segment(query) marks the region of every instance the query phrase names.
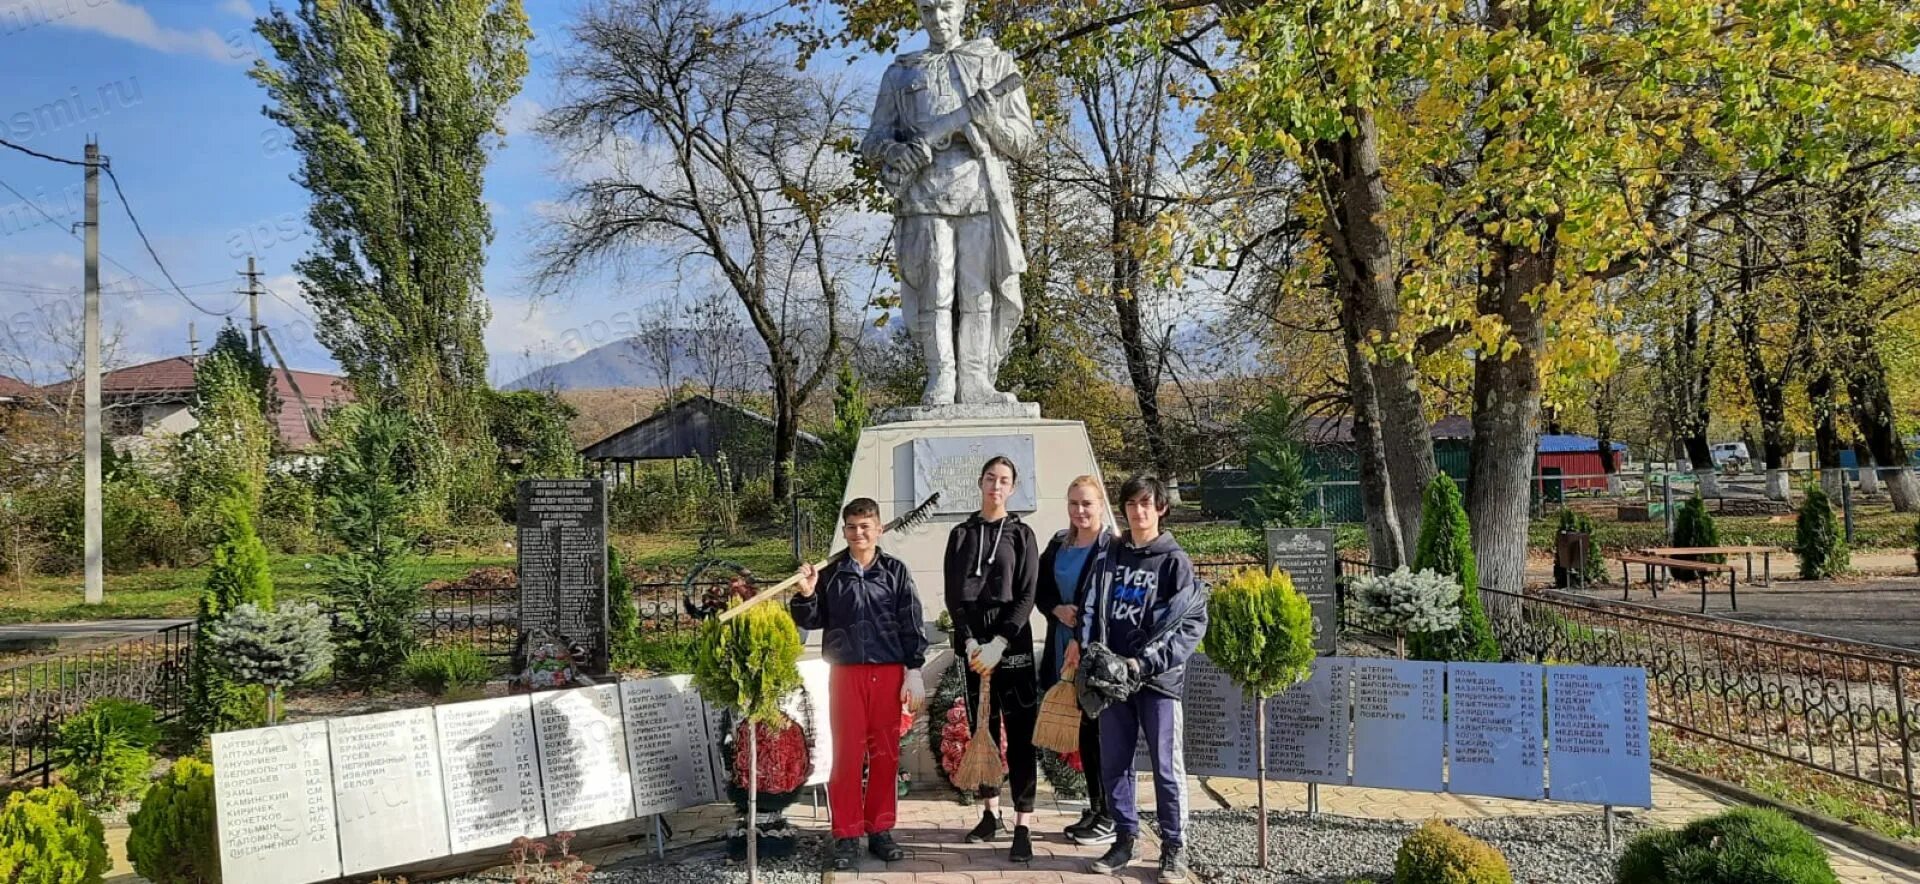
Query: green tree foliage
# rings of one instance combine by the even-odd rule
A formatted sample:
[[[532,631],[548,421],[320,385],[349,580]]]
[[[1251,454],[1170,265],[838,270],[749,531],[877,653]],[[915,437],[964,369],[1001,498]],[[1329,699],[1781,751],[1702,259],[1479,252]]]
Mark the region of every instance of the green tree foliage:
[[[804,490],[812,496],[808,509],[814,521],[816,535],[833,536],[860,435],[870,420],[867,394],[850,361],[842,361],[836,375],[833,404],[834,420],[831,429],[821,436],[823,446],[821,452],[807,467],[804,477]]]
[[[342,433],[330,448],[323,484],[326,529],[341,551],[324,559],[325,587],[336,615],[334,634],[336,674],[357,685],[378,682],[392,675],[415,644],[413,615],[418,605],[419,588],[406,578],[403,566],[409,558],[409,536],[405,527],[409,506],[404,443],[409,434],[424,431],[403,414],[390,409],[362,409],[357,406],[334,420]]]
[[[301,158],[299,181],[312,197],[307,219],[315,237],[312,250],[296,265],[305,297],[319,316],[317,336],[347,372],[361,400],[389,402],[413,417],[421,431],[413,436],[425,517],[493,506],[490,466],[498,455],[488,439],[484,401],[486,355],[482,338],[488,314],[481,288],[485,251],[494,234],[483,192],[484,171],[503,133],[501,116],[527,74],[530,29],[520,0],[373,0],[351,3],[303,0],[255,22],[273,57],[256,61],[249,75],[268,92],[267,116],[285,128]]]
[[[239,366],[258,402],[261,413],[271,422],[280,407],[272,373],[260,355],[253,351],[247,336],[229,320],[220,330],[207,354],[206,359],[225,358],[230,359]],[[196,376],[196,392],[206,392],[200,389],[199,377]]]
[[[199,602],[197,628],[202,635],[209,635],[229,612],[244,604],[272,607],[273,588],[266,550],[255,529],[253,516],[243,497],[234,493],[220,505],[220,537],[213,549],[209,574]],[[190,734],[198,737],[255,723],[255,698],[234,684],[221,662],[212,654],[193,654],[189,676],[191,700],[182,721]]]
[[[1309,602],[1294,586],[1290,575],[1282,570],[1261,571],[1249,568],[1235,572],[1226,580],[1214,586],[1208,600],[1209,629],[1203,639],[1202,652],[1246,691],[1261,697],[1272,696],[1307,678],[1316,652],[1314,644],[1316,628]],[[1319,628],[1331,628],[1333,624],[1319,624]]]
[[[98,884],[109,867],[103,825],[72,790],[59,786],[12,793],[0,811],[0,880],[12,884]]]
[[[579,474],[579,458],[569,430],[570,422],[578,416],[578,411],[552,391],[507,391],[487,392],[487,413],[490,436],[500,452],[500,474],[507,478],[566,478]]]
[[[216,815],[213,766],[194,757],[179,758],[162,778],[149,787],[138,809],[129,817],[128,858],[138,874],[152,884],[220,884],[219,857],[216,841]]]
[[[1299,409],[1285,391],[1273,390],[1262,405],[1250,411],[1244,418],[1245,426],[1247,480],[1254,488],[1245,505],[1241,521],[1256,530],[1272,526],[1296,526],[1308,521],[1307,500],[1306,455]]]
[[[696,645],[693,677],[695,687],[708,701],[743,714],[763,725],[778,726],[785,718],[777,703],[801,683],[797,663],[802,649],[797,627],[784,604],[760,603],[723,624],[717,617],[704,622]]]
[[[1512,873],[1504,856],[1494,847],[1470,836],[1441,820],[1429,820],[1405,839],[1396,854],[1393,884],[1513,884]]]
[[[1712,515],[1707,511],[1703,499],[1697,495],[1685,501],[1675,517],[1673,533],[1673,545],[1679,547],[1706,547],[1719,545],[1717,525]],[[1675,568],[1670,571],[1675,580],[1686,581],[1701,579],[1705,573],[1691,569]],[[1699,561],[1724,562],[1724,556],[1718,553],[1689,557]]]
[[[241,357],[221,352],[200,360],[195,369],[196,395],[191,410],[198,426],[178,437],[174,444],[176,496],[194,538],[210,541],[217,532],[221,508],[229,497],[238,494],[251,513],[259,510],[275,433],[262,412],[260,402]]]
[[[632,595],[632,582],[622,564],[617,550],[609,543],[607,550],[607,576],[611,656],[614,668],[626,668],[635,664],[634,656],[640,637],[638,614]]]
[[[1461,617],[1460,598],[1461,588],[1453,577],[1429,571],[1415,572],[1403,567],[1391,573],[1369,575],[1357,578],[1352,583],[1351,603],[1360,617],[1403,641],[1406,636],[1452,630],[1459,626]]]
[[[493,666],[482,654],[469,645],[455,644],[438,647],[417,648],[408,654],[401,669],[408,684],[436,697],[465,692],[483,685],[493,676]]]
[[[1820,842],[1802,826],[1775,810],[1740,806],[1714,816],[1695,820],[1678,830],[1662,829],[1643,832],[1628,844],[1616,865],[1616,884],[1835,884],[1839,881]]]
[[[1808,491],[1798,511],[1795,549],[1801,577],[1810,580],[1828,578],[1847,571],[1850,566],[1850,554],[1842,531],[1825,491],[1816,483]]]
[[[1415,633],[1410,637],[1409,650],[1413,659],[1432,660],[1498,661],[1500,652],[1479,593],[1477,568],[1471,542],[1469,525],[1459,489],[1451,477],[1442,472],[1429,484],[1424,495],[1421,528],[1413,568],[1451,576],[1460,582],[1461,589],[1458,605],[1461,615],[1458,627],[1437,632]]]
[[[81,796],[90,807],[105,808],[138,794],[146,784],[151,761],[149,749],[160,738],[153,709],[145,704],[114,698],[104,698],[90,703],[86,709],[61,724],[51,759],[63,783]]]
[[[259,685],[267,689],[270,723],[276,697],[283,689],[318,678],[331,665],[333,654],[327,617],[313,603],[292,605],[276,610],[249,603],[232,608],[203,638],[211,655],[217,659],[230,678],[244,684]]]

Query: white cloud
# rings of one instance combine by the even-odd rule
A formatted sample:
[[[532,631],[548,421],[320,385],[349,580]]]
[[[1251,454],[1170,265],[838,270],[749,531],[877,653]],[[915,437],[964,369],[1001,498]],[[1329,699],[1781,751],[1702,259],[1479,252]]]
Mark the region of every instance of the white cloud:
[[[18,20],[24,24],[42,23],[57,27],[99,34],[170,54],[193,54],[227,63],[238,63],[243,60],[219,33],[207,28],[182,29],[163,26],[144,8],[126,0],[77,0],[64,6],[43,5],[37,0],[18,0],[0,7],[0,18]],[[247,4],[241,0],[230,0],[222,9],[230,12]]]
[[[252,17],[254,13],[248,0],[225,0],[221,8],[223,12],[238,16]]]
[[[548,110],[539,102],[524,96],[518,96],[511,100],[501,117],[500,122],[508,137],[526,134],[532,134],[541,117]]]

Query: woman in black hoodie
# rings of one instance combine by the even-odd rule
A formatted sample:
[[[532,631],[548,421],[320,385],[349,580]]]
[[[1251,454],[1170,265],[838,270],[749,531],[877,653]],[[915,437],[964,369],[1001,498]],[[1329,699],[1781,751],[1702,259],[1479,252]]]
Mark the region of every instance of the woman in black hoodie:
[[[1018,475],[1011,459],[996,456],[984,466],[979,481],[982,498],[981,509],[951,530],[944,559],[945,603],[954,627],[954,643],[965,652],[967,706],[970,718],[977,713],[981,674],[991,672],[989,730],[997,740],[1005,729],[1005,753],[1016,815],[1009,858],[1018,863],[1032,860],[1030,828],[1037,786],[1037,762],[1032,741],[1038,713],[1038,691],[1031,619],[1037,589],[1038,551],[1032,530],[1006,509]],[[998,784],[977,790],[985,805],[982,820],[966,836],[967,843],[991,842],[1003,828],[998,815]]]
[[[1112,536],[1110,509],[1102,482],[1092,475],[1082,475],[1070,482],[1067,495],[1069,527],[1056,533],[1040,557],[1037,605],[1047,619],[1047,632],[1038,685],[1043,693],[1060,680],[1063,669],[1077,663],[1079,647],[1076,637],[1081,603],[1089,596],[1092,586],[1107,567]],[[1101,845],[1113,843],[1117,828],[1107,809],[1101,774],[1098,720],[1082,714],[1079,732],[1079,750],[1090,805],[1077,822],[1066,827],[1065,834],[1078,845]]]

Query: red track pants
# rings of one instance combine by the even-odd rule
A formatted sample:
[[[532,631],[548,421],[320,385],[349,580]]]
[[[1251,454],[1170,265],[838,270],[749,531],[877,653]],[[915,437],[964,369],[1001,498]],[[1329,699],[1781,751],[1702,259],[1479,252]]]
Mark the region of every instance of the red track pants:
[[[827,785],[834,838],[849,838],[890,831],[896,823],[896,784],[901,734],[902,703],[900,698],[906,667],[896,664],[832,665],[828,698],[833,747],[832,767]],[[866,770],[866,783],[862,782],[863,764]]]

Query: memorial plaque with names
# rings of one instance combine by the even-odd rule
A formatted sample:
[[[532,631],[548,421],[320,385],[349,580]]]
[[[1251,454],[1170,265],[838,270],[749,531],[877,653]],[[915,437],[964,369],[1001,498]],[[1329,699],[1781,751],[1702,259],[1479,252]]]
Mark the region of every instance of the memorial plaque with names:
[[[434,708],[444,780],[450,848],[455,853],[506,844],[521,836],[538,838],[547,835],[530,695],[520,695],[438,706]]]
[[[1433,792],[1443,791],[1443,743],[1445,735],[1443,713],[1444,664],[1421,661],[1367,659],[1353,661],[1353,785]]]
[[[1267,700],[1267,776],[1271,780],[1344,785],[1349,782],[1348,761],[1351,726],[1349,720],[1350,658],[1319,657],[1315,661],[1308,679]]]
[[[542,784],[549,832],[574,831],[633,818],[633,791],[629,782],[629,761],[622,722],[619,685],[610,684],[574,689],[536,693],[533,698]]]
[[[581,669],[594,676],[607,674],[610,660],[606,554],[607,512],[603,480],[535,480],[522,480],[517,487],[517,547],[520,602],[520,627],[523,635],[541,629],[587,648],[589,659]]]
[[[705,704],[691,686],[691,677],[681,675],[643,680],[623,681],[620,688],[632,786],[635,817],[661,814],[718,800],[715,778],[711,765],[713,756]]]
[[[1035,471],[1034,437],[1028,433],[989,436],[934,436],[915,439],[912,444],[913,495],[913,506],[937,491],[941,496],[935,507],[936,514],[963,514],[975,512],[980,504],[979,478],[986,462],[996,456],[1006,456],[1014,462],[1019,480],[1006,504],[1008,511],[1028,514],[1037,508],[1036,487],[1040,478]]]
[[[1253,707],[1241,688],[1224,672],[1203,655],[1196,654],[1188,660],[1185,674],[1182,716],[1184,761],[1188,775],[1251,778],[1256,775],[1255,736]]]
[[[449,838],[433,709],[417,708],[384,713],[331,719],[327,722],[343,875],[352,875],[447,855]]]
[[[1636,807],[1651,807],[1651,778],[1645,670],[1632,667],[1550,666],[1545,669],[1547,684],[1548,770],[1553,800]]]
[[[1316,624],[1315,648],[1323,656],[1337,653],[1338,618],[1336,588],[1338,573],[1337,550],[1334,528],[1272,528],[1265,532],[1268,566],[1289,572],[1296,589],[1307,598]]]
[[[824,785],[830,776],[833,748],[828,691],[830,671],[825,659],[802,660],[798,665],[803,685],[806,690],[812,717],[809,728],[813,736],[812,771],[805,785]]]
[[[334,879],[341,875],[326,721],[215,734],[211,737],[218,835],[221,870],[225,879],[253,884],[297,884]]]
[[[1542,711],[1542,667],[1528,664],[1468,663],[1447,663],[1448,791],[1452,793],[1539,800],[1545,796]]]

